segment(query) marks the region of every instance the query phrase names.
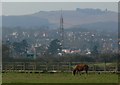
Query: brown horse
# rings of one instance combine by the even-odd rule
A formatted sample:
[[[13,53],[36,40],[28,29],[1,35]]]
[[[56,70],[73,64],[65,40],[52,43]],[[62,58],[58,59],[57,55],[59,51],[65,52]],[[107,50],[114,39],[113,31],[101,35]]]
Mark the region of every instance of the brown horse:
[[[77,72],[81,73],[79,72],[85,70],[87,75],[89,66],[85,64],[79,64],[77,65],[76,65],[73,71],[74,76],[76,72]]]

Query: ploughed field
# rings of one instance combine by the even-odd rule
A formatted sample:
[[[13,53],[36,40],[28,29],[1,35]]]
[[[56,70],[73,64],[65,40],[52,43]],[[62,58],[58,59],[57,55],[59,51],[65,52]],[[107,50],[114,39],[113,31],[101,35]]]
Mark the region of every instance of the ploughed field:
[[[21,73],[9,72],[7,73],[2,73],[2,83],[118,83],[118,74],[114,73],[93,73],[95,72],[91,73],[78,75],[78,74],[74,76],[71,72],[67,73],[63,72],[59,73]]]

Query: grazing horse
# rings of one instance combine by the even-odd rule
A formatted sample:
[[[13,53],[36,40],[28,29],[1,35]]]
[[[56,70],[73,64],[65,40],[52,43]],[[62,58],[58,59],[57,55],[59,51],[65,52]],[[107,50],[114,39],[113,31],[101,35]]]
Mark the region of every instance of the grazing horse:
[[[87,74],[89,66],[85,64],[80,64],[76,65],[73,71],[74,76],[76,72],[79,72],[85,70],[86,71],[86,75]]]

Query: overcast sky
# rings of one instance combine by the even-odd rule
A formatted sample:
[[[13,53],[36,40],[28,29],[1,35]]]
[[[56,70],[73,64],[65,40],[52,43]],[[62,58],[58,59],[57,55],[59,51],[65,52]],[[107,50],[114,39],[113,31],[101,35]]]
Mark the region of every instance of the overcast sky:
[[[60,9],[65,10],[75,10],[77,8],[92,8],[96,9],[98,8],[104,10],[107,8],[108,10],[117,11],[118,9],[118,3],[116,2],[3,2],[2,5],[2,15],[21,15],[30,14],[40,11],[47,11],[62,10]]]
[[[3,2],[119,2],[119,0],[0,0]]]

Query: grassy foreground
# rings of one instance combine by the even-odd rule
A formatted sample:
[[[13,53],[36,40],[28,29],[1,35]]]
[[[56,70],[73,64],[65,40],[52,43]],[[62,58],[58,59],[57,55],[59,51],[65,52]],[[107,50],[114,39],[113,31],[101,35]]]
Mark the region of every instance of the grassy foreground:
[[[73,76],[72,73],[56,73],[52,74],[48,73],[35,73],[37,74],[33,73],[3,73],[2,76],[2,83],[118,83],[118,75],[116,74],[108,73],[94,74],[94,73],[86,75],[86,74],[79,75]]]

